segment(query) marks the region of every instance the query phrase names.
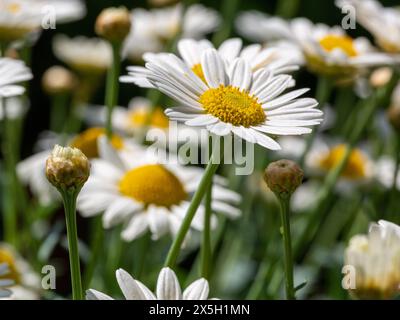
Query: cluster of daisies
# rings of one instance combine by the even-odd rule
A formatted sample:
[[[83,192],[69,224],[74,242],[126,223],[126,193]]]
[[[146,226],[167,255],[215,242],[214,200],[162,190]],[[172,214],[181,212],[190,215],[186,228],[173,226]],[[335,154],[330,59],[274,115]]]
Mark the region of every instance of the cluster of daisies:
[[[294,234],[299,235],[304,225],[320,226],[328,235],[319,248],[318,240],[322,237],[316,229],[316,251],[335,245],[342,251],[339,264],[353,266],[356,271],[355,285],[347,288],[353,298],[393,298],[400,293],[400,229],[396,198],[400,189],[400,83],[395,87],[400,59],[400,11],[394,8],[384,8],[375,0],[337,0],[338,8],[352,6],[356,9],[358,22],[373,36],[374,45],[365,37],[353,38],[340,27],[311,22],[305,18],[286,19],[256,11],[238,12],[233,25],[238,36],[219,42],[208,40],[223,25],[223,17],[215,10],[202,5],[162,4],[160,8],[146,9],[136,8],[129,12],[123,7],[110,10],[110,20],[116,19],[112,26],[96,24],[97,37],[54,35],[52,44],[53,52],[62,65],[50,67],[42,77],[42,89],[51,99],[49,130],[41,133],[30,156],[20,161],[19,147],[23,121],[36,106],[30,106],[26,84],[33,77],[24,54],[33,48],[48,24],[72,23],[83,18],[87,10],[82,0],[5,0],[0,3],[0,117],[3,144],[5,205],[1,208],[5,242],[0,244],[0,298],[39,299],[47,296],[41,286],[37,268],[51,260],[57,246],[68,250],[62,224],[56,223],[63,198],[46,176],[46,160],[55,156],[54,146],[58,144],[80,150],[90,165],[90,174],[80,186],[77,198],[78,230],[90,222],[92,243],[80,239],[81,258],[90,277],[85,280],[86,300],[109,300],[119,296],[104,279],[102,261],[113,266],[121,293],[127,300],[205,300],[214,294],[212,278],[204,276],[181,289],[180,272],[166,266],[159,273],[154,292],[127,272],[129,264],[120,266],[123,247],[132,252],[140,247],[144,254],[127,258],[144,260],[147,251],[157,251],[157,256],[167,255],[163,245],[184,236],[178,248],[189,256],[199,251],[201,235],[209,231],[226,255],[239,261],[233,268],[224,257],[215,261],[234,275],[237,292],[250,283],[253,298],[264,297],[253,281],[266,281],[265,265],[271,275],[277,254],[274,245],[267,243],[270,260],[256,261],[259,270],[254,270],[256,249],[238,253],[229,247],[245,249],[251,240],[256,248],[266,237],[246,228],[251,224],[257,231],[265,221],[255,215],[272,216],[277,209],[276,200],[262,178],[261,168],[273,160],[285,158],[297,161],[303,169],[307,179],[291,197]],[[231,165],[224,166],[211,178],[209,202],[199,201],[186,234],[182,231],[209,170],[195,163],[183,164],[180,157],[168,148],[155,150],[149,146],[148,134],[158,130],[182,146],[187,128],[195,134],[203,130],[212,138],[233,138],[256,146],[251,157],[257,161],[253,175],[234,179]],[[108,89],[116,63],[127,62],[128,68],[117,73],[120,89],[147,90],[147,96],[132,96],[127,106],[111,105],[107,91],[105,105],[94,104],[95,98],[105,82]],[[390,98],[390,107],[386,113],[380,104],[363,130],[376,135],[378,143],[357,139],[350,147],[348,141],[362,114],[363,101],[373,102],[378,93]],[[332,210],[333,214],[313,224],[313,212],[324,215],[333,202],[323,206],[316,201],[320,190],[329,190],[329,197],[336,196],[337,203],[346,207],[348,216],[339,215],[342,207]],[[318,87],[315,94],[299,82],[297,75],[303,68],[318,78]],[[390,212],[378,213],[376,206],[386,202]],[[60,183],[68,183],[70,160],[63,169],[66,173]],[[146,280],[155,285],[153,268],[149,268]],[[271,277],[276,284],[282,276],[281,267]],[[267,241],[281,245],[272,231]],[[347,204],[358,201],[362,208],[351,209]],[[323,259],[310,254],[305,260],[314,262]],[[156,250],[141,247],[150,241]],[[333,178],[334,182],[331,190],[325,188]],[[336,217],[338,227],[330,228]],[[332,178],[336,168],[341,168],[336,177]],[[369,226],[369,235],[360,235]]]

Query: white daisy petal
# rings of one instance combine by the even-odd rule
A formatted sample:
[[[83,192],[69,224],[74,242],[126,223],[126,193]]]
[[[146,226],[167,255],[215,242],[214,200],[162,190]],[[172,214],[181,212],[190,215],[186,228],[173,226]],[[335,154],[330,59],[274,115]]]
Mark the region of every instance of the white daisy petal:
[[[209,86],[216,88],[222,85],[227,85],[227,76],[225,70],[224,63],[223,61],[215,49],[209,49],[204,52],[201,60],[201,64],[203,68],[204,76]]]
[[[176,276],[174,272],[169,268],[167,267],[162,269],[159,275],[157,283],[157,298],[160,300],[180,300],[182,296],[181,289],[180,285]]]
[[[183,293],[183,299],[186,300],[207,300],[209,292],[209,287],[208,282],[206,279],[202,278],[197,280],[188,286]]]
[[[232,64],[229,71],[230,84],[235,87],[237,87],[241,89],[242,90],[248,90],[251,84],[252,79],[252,75],[250,67],[243,59],[236,59]]]
[[[147,299],[149,295],[149,291],[143,291],[142,287],[138,285],[136,280],[132,278],[132,276],[124,270],[119,268],[116,272],[116,276],[117,280],[122,292],[127,300],[147,300]]]
[[[121,235],[122,237],[125,241],[131,241],[137,238],[144,233],[145,233],[148,228],[148,218],[146,213],[138,213],[133,216],[128,224],[123,231]]]
[[[113,298],[103,293],[93,289],[90,289],[86,291],[86,300],[114,300]]]

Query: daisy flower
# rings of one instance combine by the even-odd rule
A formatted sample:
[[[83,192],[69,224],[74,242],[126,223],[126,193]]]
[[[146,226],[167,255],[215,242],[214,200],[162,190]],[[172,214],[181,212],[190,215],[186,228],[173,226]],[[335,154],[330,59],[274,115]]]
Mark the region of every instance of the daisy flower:
[[[78,197],[77,207],[81,214],[86,217],[103,214],[103,226],[108,228],[122,222],[126,222],[121,237],[128,242],[142,235],[149,229],[154,240],[158,239],[166,233],[176,234],[190,204],[191,195],[197,188],[203,173],[203,169],[196,167],[184,167],[177,164],[160,164],[159,158],[139,146],[134,149],[117,153],[107,142],[106,137],[100,137],[99,142],[101,159],[92,160],[91,175]],[[240,216],[240,210],[228,203],[238,204],[241,196],[223,186],[227,183],[221,178],[216,178],[213,187],[213,197],[212,206],[213,210],[234,218]],[[192,227],[198,230],[203,229],[204,207],[200,206],[192,223]],[[212,226],[217,222],[213,215]]]
[[[40,8],[36,6],[32,6],[32,2],[24,0],[2,0],[0,3],[0,41],[8,43],[25,38],[30,34],[40,29],[43,15]]]
[[[352,6],[356,11],[356,17],[357,21],[373,35],[377,44],[385,51],[391,53],[400,53],[400,10],[397,8],[384,8],[378,1],[372,0],[337,0],[336,3],[338,7]]]
[[[0,58],[0,97],[9,97],[23,94],[25,90],[23,86],[17,85],[15,84],[21,82],[30,80],[33,77],[28,67],[21,61],[8,58]]]
[[[143,54],[147,52],[159,52],[163,50],[166,44],[180,32],[182,38],[202,38],[207,34],[215,30],[219,23],[220,19],[216,11],[207,8],[199,4],[192,5],[188,7],[183,15],[183,6],[179,4],[174,6],[160,9],[147,10],[139,8],[132,11],[132,25],[131,32],[125,41],[124,50],[129,59],[136,61],[141,60]]]
[[[13,247],[5,243],[0,243],[0,286],[1,288],[1,282],[6,282],[6,286],[10,289],[11,295],[6,298],[20,300],[33,300],[39,298],[40,284],[40,280],[37,274],[33,272],[31,266],[17,253]],[[1,274],[2,265],[7,265],[7,273],[2,275]],[[0,297],[2,293],[0,288]],[[7,280],[3,280],[4,276]]]
[[[381,219],[378,223],[371,223],[368,235],[357,235],[351,238],[350,242],[345,252],[345,265],[355,267],[355,272],[356,279],[355,287],[349,291],[358,298],[365,299],[390,299],[395,297],[400,294],[400,227],[393,223]]]
[[[166,110],[166,114],[173,120],[183,122],[189,126],[204,127],[212,133],[223,137],[231,133],[251,143],[255,143],[272,150],[280,149],[279,144],[268,135],[294,135],[311,133],[309,126],[318,125],[322,120],[322,112],[315,108],[318,104],[316,100],[311,98],[297,98],[309,90],[303,89],[282,93],[291,86],[293,79],[288,75],[276,75],[265,67],[254,71],[246,60],[240,57],[227,64],[216,49],[207,49],[202,53],[201,65],[205,81],[201,80],[187,65],[184,61],[172,54],[154,55],[147,60],[146,69],[137,76],[143,77],[164,93],[179,102],[180,106]]]
[[[279,38],[287,40],[298,46],[302,53],[309,69],[319,74],[323,74],[328,76],[344,78],[353,78],[361,72],[368,68],[386,65],[392,65],[396,63],[395,57],[384,53],[379,52],[371,45],[367,39],[362,37],[354,39],[347,35],[342,28],[338,26],[330,27],[320,23],[314,24],[309,20],[305,18],[297,18],[290,21],[287,21],[277,17],[272,17],[256,12],[248,12],[240,16],[238,25],[242,33],[260,41],[268,41],[272,39],[271,34],[275,38]]]
[[[207,300],[209,293],[209,285],[207,280],[203,278],[197,280],[190,284],[183,292],[183,293],[175,272],[167,267],[162,269],[158,277],[155,294],[142,283],[140,281],[136,280],[123,269],[118,269],[116,272],[117,281],[122,292],[126,300]],[[113,298],[103,293],[93,289],[86,290],[86,300],[114,300]]]
[[[324,138],[317,137],[314,141],[305,159],[305,172],[312,177],[323,177],[332,169],[338,165],[342,160],[346,150],[346,144],[342,143],[337,143],[331,140],[328,144]],[[354,148],[345,167],[342,172],[337,185],[338,191],[342,191],[346,192],[354,186],[366,184],[371,181],[375,176],[375,162],[371,158],[367,152],[360,148]],[[296,160],[300,159],[304,152],[306,147],[306,142],[302,139],[295,137],[284,137],[278,140],[282,146],[282,150],[278,152],[279,156]]]
[[[97,74],[105,72],[112,62],[112,52],[110,44],[99,38],[88,38],[83,36],[79,36],[74,38],[70,38],[64,35],[57,35],[54,39],[53,46],[53,50],[57,58],[79,73],[90,74]]]

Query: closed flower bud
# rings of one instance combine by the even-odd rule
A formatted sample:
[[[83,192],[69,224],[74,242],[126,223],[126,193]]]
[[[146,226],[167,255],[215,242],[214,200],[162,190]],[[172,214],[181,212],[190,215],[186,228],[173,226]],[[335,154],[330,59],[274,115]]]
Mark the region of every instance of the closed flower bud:
[[[124,7],[120,7],[118,8],[107,8],[103,10],[97,18],[95,26],[95,30],[98,35],[106,39],[111,42],[122,42],[129,33],[131,26],[131,20],[129,11]]]
[[[393,73],[392,69],[388,67],[381,67],[372,72],[372,73],[369,80],[371,85],[376,88],[382,87],[386,85],[391,80]]]
[[[69,191],[80,190],[89,177],[90,171],[90,163],[86,156],[77,148],[63,147],[56,145],[46,162],[46,175],[49,182],[61,191]]]
[[[279,198],[286,198],[291,196],[291,195],[297,188],[302,182],[303,176],[303,171],[294,161],[288,160],[283,159],[278,161],[270,163],[265,170],[264,175],[264,179],[268,186],[275,194]]]
[[[75,88],[77,84],[77,80],[75,76],[72,72],[65,68],[61,66],[53,66],[46,71],[43,76],[42,80],[42,84],[44,91],[50,95],[56,95],[65,94],[71,92]]]

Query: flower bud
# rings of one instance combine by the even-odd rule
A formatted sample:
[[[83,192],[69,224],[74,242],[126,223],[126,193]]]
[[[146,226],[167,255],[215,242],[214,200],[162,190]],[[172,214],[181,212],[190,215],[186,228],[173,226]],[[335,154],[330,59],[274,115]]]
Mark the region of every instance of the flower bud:
[[[69,191],[80,190],[89,177],[90,171],[90,163],[86,156],[77,148],[63,147],[56,145],[46,162],[46,176],[50,183],[60,190],[65,191]]]
[[[391,80],[393,73],[392,69],[388,67],[381,67],[372,72],[372,73],[369,80],[371,85],[376,88],[382,87],[384,86]]]
[[[303,172],[301,168],[294,162],[290,160],[283,159],[278,161],[270,163],[265,170],[264,175],[264,179],[268,186],[275,194],[279,198],[286,198],[291,196],[291,195],[297,188],[302,182],[303,176]]]
[[[129,11],[125,7],[113,8],[105,8],[97,18],[95,26],[95,30],[98,35],[101,36],[111,42],[122,42],[129,33],[131,26],[131,20]]]
[[[46,93],[50,95],[54,95],[65,94],[71,92],[76,86],[77,80],[74,74],[67,69],[61,66],[53,66],[46,71],[43,76],[42,81],[42,86]]]

